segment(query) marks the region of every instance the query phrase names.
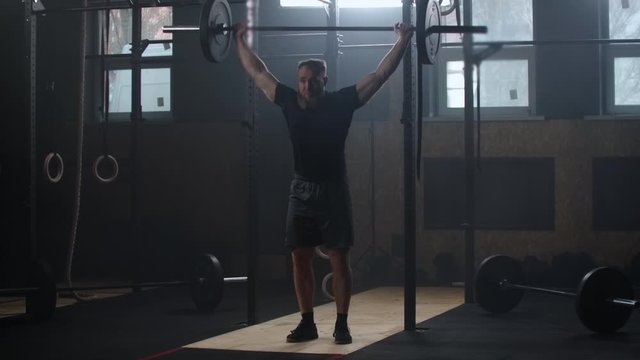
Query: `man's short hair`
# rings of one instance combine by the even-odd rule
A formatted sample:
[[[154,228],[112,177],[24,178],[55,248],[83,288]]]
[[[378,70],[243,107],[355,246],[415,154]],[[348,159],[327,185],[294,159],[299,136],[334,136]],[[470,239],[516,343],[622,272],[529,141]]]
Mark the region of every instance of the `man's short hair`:
[[[322,59],[308,59],[306,60],[300,61],[298,64],[298,69],[305,67],[309,68],[314,76],[322,75],[326,75],[327,65],[326,66],[326,61]]]

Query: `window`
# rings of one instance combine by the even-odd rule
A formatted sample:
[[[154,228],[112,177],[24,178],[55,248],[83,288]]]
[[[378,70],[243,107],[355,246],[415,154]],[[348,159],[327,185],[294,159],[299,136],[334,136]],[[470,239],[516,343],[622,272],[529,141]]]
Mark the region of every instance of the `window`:
[[[614,114],[628,113],[640,111],[640,51],[637,44],[610,44],[608,48],[608,67],[609,71],[608,82],[608,112]],[[640,39],[640,0],[609,0],[608,29],[610,39]]]
[[[533,46],[510,46],[502,49],[480,63],[480,102],[485,114],[526,116],[534,112]],[[531,0],[473,0],[473,25],[487,25],[489,30],[488,34],[474,34],[474,42],[501,41],[527,41],[533,39],[533,14]],[[430,101],[435,104],[435,108],[430,110],[432,114],[459,119],[464,107],[464,93],[463,54],[460,34],[444,34],[442,40],[444,45],[439,54],[437,69],[439,81],[437,85],[438,93],[447,95]],[[444,25],[457,25],[455,11],[450,15],[442,18]],[[474,68],[474,94],[477,86],[477,68]],[[474,47],[478,52],[485,47],[478,45]],[[460,13],[464,12],[461,3]]]
[[[616,106],[640,105],[640,57],[616,57],[614,60],[614,81],[615,85],[614,89]]]
[[[170,111],[170,82],[171,68],[156,68],[154,69],[142,69],[141,73],[142,93],[141,103],[143,112],[163,112]],[[131,70],[112,70],[110,73],[114,80],[110,83],[110,113],[127,113],[131,112]]]
[[[171,43],[161,41],[171,39],[171,34],[162,33],[162,25],[172,24],[172,7],[154,7],[152,8],[143,8],[141,14],[142,31],[140,40],[150,40],[142,54],[143,60],[141,74],[141,104],[145,119],[166,119],[171,110],[171,68],[170,63],[173,49]],[[132,73],[130,60],[132,36],[132,10],[128,9],[110,10],[107,49],[106,53],[111,56],[106,58],[105,65],[109,75],[109,111],[111,119],[128,121],[131,110],[131,87]]]
[[[489,32],[486,34],[474,34],[474,41],[506,41],[529,40],[533,40],[533,13],[531,0],[472,0],[473,12],[472,16],[474,25],[484,25],[488,26]],[[443,18],[443,22],[447,25],[456,25],[455,12]],[[446,34],[444,37],[444,42],[459,42],[460,38],[458,34]],[[462,18],[464,0],[460,2],[460,13]],[[444,6],[447,1],[443,1]]]
[[[528,68],[528,60],[487,60],[482,63],[480,70],[481,77],[480,100],[483,108],[524,107],[529,107]],[[464,108],[464,86],[463,61],[448,61],[446,72],[446,107],[452,109]],[[477,90],[477,71],[474,69],[473,85],[475,94]],[[484,78],[490,78],[492,82],[487,82]],[[474,95],[474,105],[478,104]]]

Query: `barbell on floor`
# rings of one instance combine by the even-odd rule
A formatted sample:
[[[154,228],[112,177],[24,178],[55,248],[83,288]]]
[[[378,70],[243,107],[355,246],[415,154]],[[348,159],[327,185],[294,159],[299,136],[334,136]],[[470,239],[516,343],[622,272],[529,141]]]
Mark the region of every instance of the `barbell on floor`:
[[[592,270],[585,275],[579,285],[576,293],[559,290],[524,285],[524,271],[520,262],[510,257],[502,255],[494,255],[483,260],[478,269],[475,281],[475,300],[484,309],[493,313],[505,313],[516,307],[522,299],[526,290],[562,296],[575,297],[575,307],[579,318],[586,327],[595,332],[602,333],[614,333],[627,322],[634,309],[640,308],[639,301],[631,299],[633,295],[633,287],[622,272],[612,267],[599,267]]]
[[[223,277],[223,270],[221,264],[215,256],[210,254],[203,254],[197,259],[191,281],[148,282],[127,284],[102,284],[90,286],[57,287],[53,276],[48,264],[40,261],[31,266],[29,276],[29,286],[21,288],[10,288],[0,289],[0,296],[26,296],[26,314],[37,321],[43,321],[52,317],[55,311],[59,292],[72,292],[81,291],[154,287],[182,286],[189,285],[192,299],[200,312],[213,312],[222,300],[224,283],[233,283],[246,282],[248,277]]]
[[[226,0],[206,0],[201,9],[199,26],[192,25],[186,26],[163,26],[162,31],[166,33],[183,32],[199,32],[201,48],[206,59],[213,62],[221,62],[225,59],[230,48],[232,33],[234,29],[230,7]],[[417,14],[417,24],[411,28],[415,31],[419,62],[423,64],[431,64],[435,63],[440,46],[440,33],[487,33],[487,26],[441,26],[441,15],[439,3],[435,0],[417,0],[416,10]],[[368,26],[253,26],[247,30],[260,31],[393,31],[394,27]]]

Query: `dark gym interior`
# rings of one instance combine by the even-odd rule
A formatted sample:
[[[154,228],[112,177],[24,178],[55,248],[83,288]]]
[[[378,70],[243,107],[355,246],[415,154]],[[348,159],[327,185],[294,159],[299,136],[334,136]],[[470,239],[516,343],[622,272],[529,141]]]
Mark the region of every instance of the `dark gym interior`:
[[[291,251],[284,244],[289,187],[294,171],[292,147],[282,110],[264,96],[242,67],[233,38],[222,62],[208,61],[203,54],[200,31],[162,32],[162,26],[199,26],[204,0],[3,0],[0,5],[2,60],[0,143],[0,290],[33,286],[33,263],[46,264],[57,286],[175,281],[192,277],[195,262],[202,253],[214,254],[227,277],[248,277],[247,281],[226,284],[214,312],[197,313],[184,287],[135,287],[96,298],[60,292],[55,313],[49,319],[34,319],[23,296],[0,296],[0,358],[5,359],[340,359],[636,359],[640,351],[640,328],[637,297],[640,271],[640,0],[430,0],[439,4],[439,25],[486,25],[487,34],[441,34],[436,64],[421,64],[416,33],[401,64],[371,100],[354,113],[345,149],[353,216],[354,245],[350,250],[354,294],[382,287],[404,288],[405,306],[415,306],[415,288],[453,288],[463,295],[458,306],[424,321],[410,312],[390,320],[400,327],[397,333],[348,352],[333,348],[315,353],[200,349],[188,345],[299,312],[293,287]],[[296,89],[298,62],[312,57],[326,60],[329,92],[350,86],[375,69],[398,37],[393,31],[257,31],[250,34],[252,47],[278,81]],[[520,263],[526,285],[574,293],[580,300],[587,273],[602,266],[617,269],[632,291],[626,306],[628,319],[615,332],[603,334],[584,326],[576,299],[530,291],[513,311],[495,315],[476,303],[475,286],[483,260],[498,253]],[[418,28],[416,2],[375,0],[228,0],[233,22],[250,22],[262,26],[390,26],[409,17]],[[315,259],[317,306],[331,304],[320,288],[330,262]],[[117,161],[117,177],[100,180],[116,173],[108,158],[96,167],[96,158],[109,155]],[[147,46],[141,56],[130,51],[140,45]]]

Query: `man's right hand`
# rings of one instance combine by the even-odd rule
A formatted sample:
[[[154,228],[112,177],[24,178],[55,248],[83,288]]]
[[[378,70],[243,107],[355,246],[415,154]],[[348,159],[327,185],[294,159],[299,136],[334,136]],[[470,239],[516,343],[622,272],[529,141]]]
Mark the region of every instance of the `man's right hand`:
[[[246,23],[241,22],[243,23],[239,23],[233,26],[235,34],[236,40],[238,41],[242,39],[247,31],[247,27]]]
[[[244,36],[248,30],[247,24],[243,22],[233,25],[233,29],[237,43],[237,48],[240,61],[247,74],[255,81],[255,85],[264,92],[268,99],[273,102],[275,99],[275,92],[278,82],[278,80],[269,72],[264,63],[250,48],[246,42]]]

